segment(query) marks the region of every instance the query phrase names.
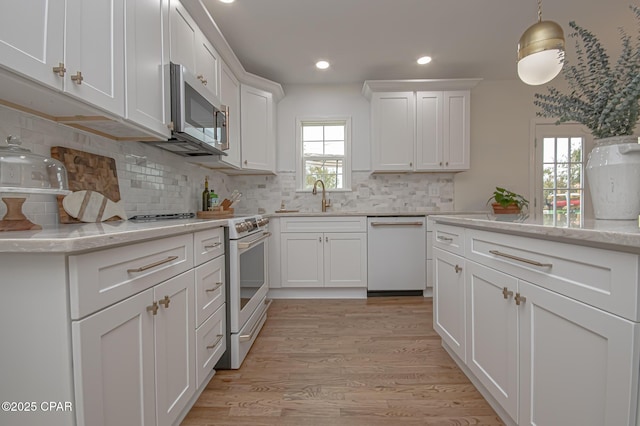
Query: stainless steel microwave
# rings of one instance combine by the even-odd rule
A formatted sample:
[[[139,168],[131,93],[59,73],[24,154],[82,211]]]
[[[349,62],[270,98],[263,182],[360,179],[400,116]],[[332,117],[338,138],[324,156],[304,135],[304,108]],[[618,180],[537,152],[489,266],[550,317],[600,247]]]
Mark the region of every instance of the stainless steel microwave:
[[[192,74],[183,65],[171,63],[169,67],[170,91],[170,105],[172,128],[172,137],[167,141],[149,142],[158,147],[170,151],[176,154],[188,157],[214,155],[227,155],[224,151],[229,149],[228,129],[227,122],[229,112],[227,107],[221,104],[217,98],[206,88],[206,82]]]

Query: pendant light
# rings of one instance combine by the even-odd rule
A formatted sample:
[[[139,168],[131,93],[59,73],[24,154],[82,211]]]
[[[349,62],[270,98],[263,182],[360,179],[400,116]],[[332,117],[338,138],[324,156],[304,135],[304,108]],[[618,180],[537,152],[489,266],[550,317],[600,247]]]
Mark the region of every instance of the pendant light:
[[[518,44],[518,75],[521,80],[527,84],[532,85],[540,85],[550,81],[559,74],[562,68],[563,64],[565,40],[562,28],[556,23],[552,21],[542,21],[541,0],[538,0],[538,22],[528,28],[521,37]]]

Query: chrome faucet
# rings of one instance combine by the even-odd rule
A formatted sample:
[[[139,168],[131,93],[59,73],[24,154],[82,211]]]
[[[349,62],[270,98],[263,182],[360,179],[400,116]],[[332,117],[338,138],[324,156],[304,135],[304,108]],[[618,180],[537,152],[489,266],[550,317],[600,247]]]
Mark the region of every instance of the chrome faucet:
[[[316,180],[313,187],[312,194],[315,195],[317,194],[317,184],[320,183],[322,187],[322,199],[321,203],[322,207],[322,212],[326,212],[327,211],[327,207],[331,207],[330,200],[327,200],[326,197],[325,186],[324,182],[320,179],[319,179],[317,180]]]

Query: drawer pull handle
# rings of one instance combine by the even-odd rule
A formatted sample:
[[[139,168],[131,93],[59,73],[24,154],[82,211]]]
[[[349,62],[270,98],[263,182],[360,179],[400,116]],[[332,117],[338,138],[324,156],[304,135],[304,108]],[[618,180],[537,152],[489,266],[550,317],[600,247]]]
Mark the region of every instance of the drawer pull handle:
[[[260,318],[254,325],[248,335],[240,335],[239,338],[239,342],[244,342],[252,340],[255,332],[262,322],[264,318],[267,314],[267,312],[268,306],[263,313]]]
[[[380,226],[416,226],[420,227],[424,224],[423,223],[419,221],[414,221],[416,222],[371,222],[371,226],[375,227]]]
[[[513,296],[513,291],[509,291],[507,287],[504,287],[502,291],[502,292],[504,299],[508,299],[511,296]]]
[[[217,282],[215,286],[216,287],[214,287],[210,289],[205,289],[205,292],[213,292],[215,291],[223,285],[223,283],[221,282]]]
[[[516,305],[520,305],[520,304],[525,302],[526,301],[526,297],[520,295],[520,293],[516,293],[515,299]]]
[[[437,241],[442,242],[453,242],[453,238],[438,236],[437,239]]]
[[[149,312],[152,312],[153,315],[157,315],[158,307],[158,303],[154,301],[152,305],[151,306],[147,306],[146,310]]]
[[[543,263],[516,256],[500,252],[501,251],[494,250],[490,250],[489,253],[514,260],[529,264],[540,267],[546,267],[551,268],[553,265],[550,263]]]
[[[211,349],[215,348],[224,336],[224,335],[219,334],[216,336],[217,338],[213,344],[209,346],[206,346],[206,349]]]
[[[205,250],[209,250],[214,249],[222,245],[221,241],[210,245],[206,245],[204,246]]]
[[[165,297],[157,303],[161,304],[159,305],[164,305],[165,309],[168,309],[169,307],[170,300],[169,296],[165,295]]]
[[[147,270],[161,265],[172,261],[178,259],[178,256],[171,256],[167,258],[138,268],[128,269],[127,272],[129,273],[142,272]]]
[[[463,268],[456,264],[454,268],[454,269],[456,273],[460,273],[461,272]]]
[[[262,236],[252,241],[248,242],[242,242],[238,243],[238,248],[241,249],[247,249],[253,247],[253,246],[258,244],[272,235],[272,233],[270,232],[263,232]]]

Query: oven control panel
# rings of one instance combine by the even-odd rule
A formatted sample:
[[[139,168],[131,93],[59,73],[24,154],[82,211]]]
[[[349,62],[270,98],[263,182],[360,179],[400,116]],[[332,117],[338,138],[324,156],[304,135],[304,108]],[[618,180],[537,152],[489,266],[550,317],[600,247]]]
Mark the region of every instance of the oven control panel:
[[[237,218],[230,220],[229,224],[230,232],[230,239],[237,239],[242,237],[259,231],[265,227],[269,222],[269,218],[264,218],[260,216],[251,216],[249,217]]]

